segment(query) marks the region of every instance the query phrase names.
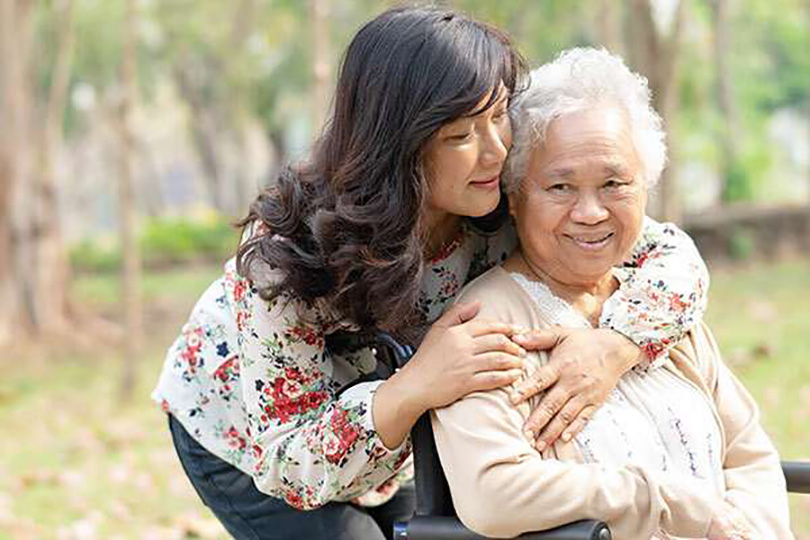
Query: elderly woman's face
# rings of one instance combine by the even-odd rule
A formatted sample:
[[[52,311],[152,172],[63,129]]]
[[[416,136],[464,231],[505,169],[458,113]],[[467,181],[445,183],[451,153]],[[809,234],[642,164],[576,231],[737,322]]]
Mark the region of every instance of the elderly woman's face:
[[[538,267],[558,281],[571,284],[587,284],[603,279],[613,266],[620,263],[633,246],[641,230],[646,203],[646,184],[642,176],[641,165],[634,147],[626,114],[620,109],[605,106],[563,115],[549,125],[545,142],[534,149],[529,162],[527,174],[518,193],[510,194],[510,211],[515,219],[524,255],[534,267]]]

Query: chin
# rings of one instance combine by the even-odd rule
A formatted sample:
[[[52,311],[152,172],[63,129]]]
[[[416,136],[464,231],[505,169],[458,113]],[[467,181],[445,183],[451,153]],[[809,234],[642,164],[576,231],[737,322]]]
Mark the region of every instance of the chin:
[[[478,218],[486,216],[498,208],[498,205],[500,201],[500,194],[491,200],[466,209],[468,211],[461,215],[474,218]]]

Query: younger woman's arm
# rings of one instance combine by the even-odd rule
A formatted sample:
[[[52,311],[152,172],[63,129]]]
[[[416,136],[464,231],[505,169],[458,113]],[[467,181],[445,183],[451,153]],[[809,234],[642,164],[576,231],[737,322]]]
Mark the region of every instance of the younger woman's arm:
[[[674,225],[660,223],[646,217],[642,234],[624,265],[615,272],[620,283],[618,290],[604,303],[599,330],[577,330],[537,331],[520,337],[515,341],[529,350],[550,349],[550,362],[516,388],[513,398],[516,404],[542,391],[547,392],[526,423],[525,429],[535,434],[540,449],[551,445],[560,435],[565,440],[579,432],[617,383],[619,378],[630,368],[653,369],[659,365],[668,350],[680,341],[701,320],[706,308],[709,283],[708,270],[690,237]]]

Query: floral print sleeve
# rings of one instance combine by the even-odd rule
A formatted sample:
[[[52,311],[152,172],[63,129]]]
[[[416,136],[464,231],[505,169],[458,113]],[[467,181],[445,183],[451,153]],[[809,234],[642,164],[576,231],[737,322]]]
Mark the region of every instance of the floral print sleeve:
[[[659,223],[649,217],[645,219],[642,235],[622,268],[617,269],[616,275],[620,282],[620,288],[604,303],[600,326],[612,329],[630,338],[645,351],[648,361],[638,365],[638,369],[647,369],[659,366],[663,361],[663,353],[680,341],[691,328],[700,321],[706,308],[709,283],[709,275],[705,264],[690,237],[673,224]]]
[[[258,489],[301,509],[313,509],[334,500],[348,500],[376,487],[395,475],[410,453],[409,440],[397,449],[387,449],[375,431],[372,416],[372,398],[380,382],[360,383],[338,396],[343,379],[351,378],[352,362],[334,359],[324,348],[325,335],[316,310],[293,298],[282,295],[267,303],[247,281],[240,281],[245,285],[243,293],[236,298],[236,310],[243,402],[246,409],[248,427],[256,454],[253,476]]]

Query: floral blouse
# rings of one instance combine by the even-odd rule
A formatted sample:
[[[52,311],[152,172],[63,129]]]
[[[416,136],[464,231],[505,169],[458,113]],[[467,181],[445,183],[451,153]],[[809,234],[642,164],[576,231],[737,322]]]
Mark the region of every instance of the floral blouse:
[[[283,293],[270,302],[263,300],[252,283],[237,274],[234,259],[225,263],[224,274],[204,292],[168,353],[153,398],[167,412],[172,414],[203,447],[253,477],[257,489],[300,509],[312,509],[333,501],[357,500],[368,505],[381,502],[374,492],[392,494],[390,479],[409,472],[410,440],[393,449],[385,447],[375,430],[372,415],[372,398],[381,381],[362,382],[340,391],[361,376],[375,372],[376,360],[370,347],[338,354],[325,348],[325,337],[337,330],[353,330],[352,326],[334,322],[323,305],[310,305]],[[602,325],[629,336],[654,359],[677,342],[701,317],[706,305],[708,271],[690,238],[676,227],[646,219],[642,237],[620,271],[620,289],[604,304]],[[435,320],[465,283],[505,259],[516,245],[516,234],[509,226],[489,235],[464,225],[455,241],[427,264],[418,306],[427,324]],[[266,271],[267,280],[279,279],[270,269]],[[656,368],[655,362],[639,369]]]

